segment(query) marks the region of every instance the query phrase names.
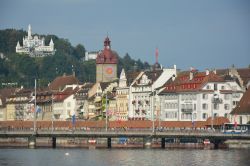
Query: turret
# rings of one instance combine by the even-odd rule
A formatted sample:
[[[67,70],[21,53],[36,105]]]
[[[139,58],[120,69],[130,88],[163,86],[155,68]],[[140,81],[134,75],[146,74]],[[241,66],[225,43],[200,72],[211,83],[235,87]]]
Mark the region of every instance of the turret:
[[[19,48],[20,48],[20,44],[18,40],[16,47]]]
[[[19,41],[18,40],[16,47],[16,52],[19,52],[21,48]]]
[[[31,33],[32,35],[31,25],[29,23],[28,28],[28,39],[32,39]]]
[[[127,85],[127,80],[126,76],[125,71],[123,68],[120,75],[119,83],[119,87],[126,87]]]
[[[54,43],[52,39],[52,37],[49,44],[51,51],[54,51]]]
[[[54,41],[53,43],[52,37],[49,44],[50,46],[54,46]]]

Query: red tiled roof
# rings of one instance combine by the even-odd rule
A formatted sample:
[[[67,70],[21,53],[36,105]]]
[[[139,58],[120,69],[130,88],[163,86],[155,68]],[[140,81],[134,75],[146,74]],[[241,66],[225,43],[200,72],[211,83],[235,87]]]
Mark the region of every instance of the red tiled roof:
[[[229,123],[230,122],[228,118],[222,117],[214,117],[213,121],[213,125],[215,126],[220,126],[224,124],[225,123]],[[206,121],[206,125],[209,126],[211,126],[212,124],[212,119],[210,116]]]
[[[74,90],[72,87],[69,87],[67,88],[63,91],[62,92],[58,92],[54,93],[54,102],[61,102],[65,100],[65,99],[71,95],[76,93],[79,89],[77,86]]]
[[[51,90],[60,90],[65,89],[63,88],[67,85],[79,84],[80,83],[78,79],[73,75],[70,75],[68,76],[65,75],[63,76],[58,77],[50,83],[49,88]]]
[[[242,69],[237,69],[237,73],[238,72],[240,76],[243,81],[244,86],[246,86],[246,85],[250,80],[250,68],[240,68]]]
[[[96,64],[117,64],[118,62],[118,54],[114,51],[111,50],[110,42],[111,42],[107,36],[104,42],[104,50],[102,50],[102,51],[98,53],[96,60]]]
[[[172,79],[169,79],[165,85],[166,88],[160,93],[180,92],[190,92],[203,91],[202,88],[206,83],[211,82],[224,82],[224,79],[220,77],[212,72],[210,72],[207,76],[205,72],[196,72],[198,71],[192,72],[193,76],[191,80],[190,77],[190,72],[187,72],[186,71],[179,73],[179,75],[175,78],[174,82]]]
[[[139,79],[138,78],[138,83],[136,83],[132,86],[142,86],[140,85],[139,84],[140,80],[141,80],[143,75],[145,74],[148,78],[149,79],[151,80],[151,84],[150,82],[149,85],[153,84],[160,76],[162,74],[163,70],[154,70],[150,71],[145,71],[144,74],[143,73]]]
[[[131,72],[127,72],[126,74],[127,84],[128,86],[131,85],[131,84],[141,72],[142,71],[133,71]]]
[[[238,105],[233,110],[230,114],[235,114],[239,115],[244,114],[250,115],[250,87],[243,95]]]
[[[0,89],[0,98],[2,102],[2,107],[5,107],[6,103],[6,99],[10,96],[14,94],[17,89],[15,88],[3,88],[5,89]]]

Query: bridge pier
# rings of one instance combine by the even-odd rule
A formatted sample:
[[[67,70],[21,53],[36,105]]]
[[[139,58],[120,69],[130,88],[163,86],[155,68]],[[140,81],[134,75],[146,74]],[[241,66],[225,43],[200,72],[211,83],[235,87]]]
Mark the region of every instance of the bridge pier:
[[[163,148],[164,150],[165,146],[165,138],[161,138],[161,148]]]
[[[214,145],[214,149],[219,149],[219,146],[222,142],[222,140],[218,140],[216,139],[213,141]]]
[[[52,138],[52,148],[56,148],[56,137],[54,135]]]
[[[111,137],[108,137],[107,140],[107,148],[109,148],[110,150],[111,146]]]
[[[28,137],[28,148],[33,149],[36,147],[36,136],[32,135],[33,136]]]

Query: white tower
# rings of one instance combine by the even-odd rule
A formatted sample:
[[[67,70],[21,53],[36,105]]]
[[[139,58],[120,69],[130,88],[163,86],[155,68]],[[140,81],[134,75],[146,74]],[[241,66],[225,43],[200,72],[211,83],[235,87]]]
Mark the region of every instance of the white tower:
[[[124,69],[122,69],[120,76],[119,83],[119,87],[127,87],[127,81]]]
[[[28,28],[28,39],[32,39],[31,33],[32,35],[31,25],[29,23]]]
[[[51,49],[52,52],[54,49],[54,43],[52,39],[52,37],[49,44],[49,45]]]

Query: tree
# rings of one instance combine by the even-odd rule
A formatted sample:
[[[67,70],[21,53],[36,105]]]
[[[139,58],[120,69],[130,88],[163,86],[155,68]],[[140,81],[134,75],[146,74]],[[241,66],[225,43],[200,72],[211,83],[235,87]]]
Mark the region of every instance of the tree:
[[[85,56],[85,51],[86,51],[83,45],[79,44],[75,47],[74,52],[75,53],[73,53],[76,58],[80,60],[84,60]]]

